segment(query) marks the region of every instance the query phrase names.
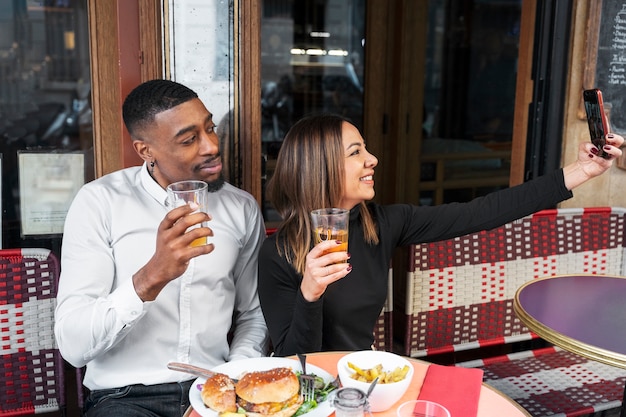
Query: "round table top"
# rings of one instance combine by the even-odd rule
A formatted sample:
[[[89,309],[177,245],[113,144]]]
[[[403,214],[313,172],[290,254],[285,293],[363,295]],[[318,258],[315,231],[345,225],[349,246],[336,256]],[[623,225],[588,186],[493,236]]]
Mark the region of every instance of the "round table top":
[[[610,365],[626,368],[626,301],[626,278],[617,276],[589,275],[562,275],[533,280],[520,287],[517,291],[514,302],[514,309],[520,320],[533,332],[548,341],[567,350]]]
[[[477,417],[531,417],[528,413],[509,397],[483,383],[481,388]],[[398,405],[406,401],[412,400],[416,399],[420,391],[429,363],[421,360],[409,358],[412,362],[414,366],[414,374],[412,382],[404,396],[398,401]],[[337,362],[347,352],[325,352],[321,353],[307,354],[307,362],[326,370],[333,375],[337,375]],[[375,416],[386,417],[396,417],[395,407],[392,407],[389,411],[371,414]],[[191,408],[185,415],[191,417],[200,417],[200,415]]]

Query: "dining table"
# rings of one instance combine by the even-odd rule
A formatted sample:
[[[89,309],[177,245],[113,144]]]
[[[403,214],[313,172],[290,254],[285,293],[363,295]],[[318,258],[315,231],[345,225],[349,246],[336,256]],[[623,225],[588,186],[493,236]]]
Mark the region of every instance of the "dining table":
[[[531,417],[529,413],[513,400],[501,392],[483,383],[480,390],[480,395],[478,401],[478,408],[477,417]],[[404,402],[417,399],[423,384],[430,363],[426,361],[413,358],[408,358],[413,365],[414,369],[413,377],[408,389],[400,400],[390,409],[386,411],[372,413],[372,416],[379,417],[396,417],[396,408]],[[350,352],[320,352],[316,353],[307,354],[307,362],[324,369],[332,375],[337,375],[337,363],[339,359]],[[184,417],[200,417],[202,416],[191,407],[185,413]],[[333,411],[329,416],[335,416]]]
[[[524,284],[517,289],[514,299],[514,310],[520,321],[541,338],[565,350],[602,363],[626,369],[626,301],[626,277],[621,276],[573,274],[571,275],[559,275],[532,280]],[[626,417],[626,387],[625,387],[620,417]]]

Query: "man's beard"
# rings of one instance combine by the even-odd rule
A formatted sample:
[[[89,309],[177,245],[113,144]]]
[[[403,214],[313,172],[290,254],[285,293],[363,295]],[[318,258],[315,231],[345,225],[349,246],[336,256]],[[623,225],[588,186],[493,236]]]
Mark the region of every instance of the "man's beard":
[[[225,180],[223,174],[224,173],[220,173],[220,177],[215,180],[210,182],[207,182],[208,187],[207,188],[208,192],[216,192],[220,190],[223,186],[225,182]]]

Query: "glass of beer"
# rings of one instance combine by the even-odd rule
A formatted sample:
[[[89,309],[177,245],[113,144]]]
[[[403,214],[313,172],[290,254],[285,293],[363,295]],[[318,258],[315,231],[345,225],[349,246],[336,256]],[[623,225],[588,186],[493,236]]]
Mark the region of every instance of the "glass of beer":
[[[191,214],[202,211],[203,212],[207,212],[208,208],[208,202],[209,196],[207,183],[203,181],[193,180],[186,180],[173,183],[167,186],[168,202],[171,208],[175,208],[192,202],[198,204],[198,209]],[[207,243],[207,237],[201,237],[193,241],[190,246],[194,247],[208,244]],[[198,224],[187,229],[187,231],[202,226],[207,226],[203,221],[202,225]]]
[[[337,208],[324,208],[311,211],[311,216],[314,241],[316,245],[322,241],[333,240],[342,242],[341,244],[326,252],[332,252],[347,251],[348,247],[349,210]]]

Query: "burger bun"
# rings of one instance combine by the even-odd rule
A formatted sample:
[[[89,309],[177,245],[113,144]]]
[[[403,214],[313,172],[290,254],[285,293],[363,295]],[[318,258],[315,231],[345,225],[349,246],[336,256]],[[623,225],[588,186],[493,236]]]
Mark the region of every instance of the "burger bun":
[[[246,411],[248,417],[291,417],[298,409],[303,402],[303,398],[300,394],[300,383],[296,374],[290,368],[280,367],[264,371],[250,372],[243,375],[238,382],[236,386],[237,404]]]
[[[282,367],[263,371],[249,372],[243,375],[236,386],[236,392],[237,396],[250,403],[264,403],[288,401],[290,398],[299,393],[300,384],[297,375],[289,368]]]
[[[204,384],[201,393],[201,397],[203,402],[206,406],[219,413],[231,412],[235,413],[238,409],[236,401],[235,385],[231,379],[227,375],[220,373],[215,373],[212,377],[208,378]]]

